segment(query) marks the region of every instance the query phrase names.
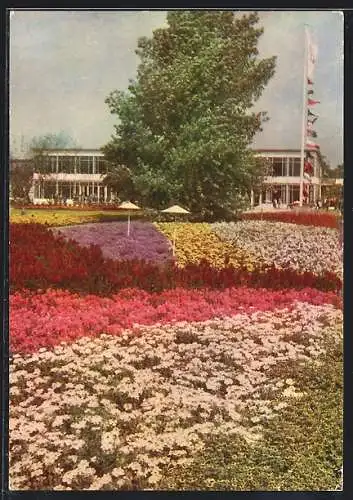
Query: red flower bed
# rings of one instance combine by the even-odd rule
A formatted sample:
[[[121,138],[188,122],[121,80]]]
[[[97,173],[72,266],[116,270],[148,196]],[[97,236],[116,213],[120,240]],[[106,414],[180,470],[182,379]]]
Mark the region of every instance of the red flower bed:
[[[316,305],[329,304],[340,306],[340,299],[333,293],[326,293],[311,289],[299,291],[288,290],[274,291],[255,290],[240,286],[222,291],[177,289],[165,291],[159,294],[151,294],[141,290],[125,290],[110,298],[89,295],[81,296],[64,291],[49,290],[44,293],[35,293],[27,291],[10,295],[10,322],[11,334],[10,339],[12,352],[35,352],[38,348],[54,346],[62,342],[72,342],[81,337],[87,336],[94,337],[102,333],[118,335],[125,329],[138,325],[166,324],[176,321],[203,321],[216,317],[232,316],[238,313],[251,313],[257,311],[264,311],[281,308],[291,308],[298,301]]]
[[[124,261],[116,261],[104,258],[101,250],[98,246],[82,247],[75,242],[54,234],[51,230],[41,224],[10,224],[10,290],[60,288],[80,292],[111,295],[124,288],[138,288],[150,291],[160,291],[176,287],[191,288],[224,288],[244,285],[257,288],[280,289],[291,288],[300,289],[308,287],[326,291],[340,291],[342,282],[335,274],[327,272],[320,276],[309,273],[300,274],[290,269],[277,269],[273,267],[258,268],[251,272],[229,266],[219,270],[212,267],[206,262],[193,265],[188,265],[181,269],[172,264],[159,265],[136,260]]]
[[[262,220],[275,222],[294,223],[292,224],[315,226],[319,227],[338,228],[339,226],[339,217],[336,215],[331,213],[317,212],[311,212],[280,211],[276,212],[248,213],[242,214],[242,220]]]

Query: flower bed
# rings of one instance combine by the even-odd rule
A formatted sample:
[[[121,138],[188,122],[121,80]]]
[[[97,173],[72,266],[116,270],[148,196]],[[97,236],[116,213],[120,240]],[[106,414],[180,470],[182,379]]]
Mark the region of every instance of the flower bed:
[[[279,268],[291,268],[300,272],[305,271],[320,274],[326,270],[342,276],[342,251],[340,247],[338,230],[321,227],[315,227],[301,226],[296,229],[292,224],[277,222],[255,221],[242,221],[237,223],[213,223],[212,228],[219,237],[233,244],[237,248],[242,248],[258,262],[268,265],[273,265]]]
[[[173,224],[157,224],[164,236],[148,224],[132,223],[132,238],[126,243],[124,224],[87,225],[58,231],[39,224],[10,224],[10,489],[15,490],[91,490],[194,489],[247,490],[286,489],[286,479],[295,490],[335,489],[341,464],[341,425],[340,414],[342,317],[340,292],[338,231],[330,229],[245,220],[235,225],[178,224],[177,251],[180,264],[173,263],[165,237],[172,237]],[[301,271],[304,254],[314,273]],[[284,433],[269,431],[273,419],[273,428],[284,428]],[[283,260],[285,251],[289,252],[290,268]],[[268,235],[272,253],[266,248],[264,237]],[[336,369],[334,379],[328,368]],[[307,370],[300,380],[296,374]],[[283,450],[283,443],[294,444]],[[294,256],[300,264],[295,269]],[[315,395],[320,385],[320,399]]]
[[[246,285],[258,288],[280,289],[285,288],[304,288],[311,287],[326,291],[341,290],[341,280],[330,272],[323,272],[318,276],[308,272],[301,274],[292,269],[256,268],[252,271],[231,266],[221,269],[213,268],[207,261],[195,265],[189,264],[180,269],[172,263],[161,266],[141,261],[132,260],[118,261],[104,258],[101,249],[97,246],[84,247],[59,235],[54,235],[53,231],[41,225],[31,224],[16,224],[10,226],[10,287],[12,291],[22,289],[44,289],[54,287],[83,292],[111,295],[123,288],[137,287],[149,291],[159,291],[175,287],[196,288],[225,288],[238,285]]]
[[[203,322],[139,328],[119,336],[104,335],[97,338],[83,338],[69,345],[58,346],[53,350],[42,349],[31,356],[13,356],[10,373],[11,394],[10,411],[10,489],[15,490],[87,490],[114,490],[158,489],[170,467],[184,468],[191,464],[195,455],[202,455],[206,439],[216,440],[224,434],[232,443],[237,436],[242,448],[260,443],[269,421],[302,398],[305,389],[297,386],[296,381],[275,368],[280,365],[297,364],[318,358],[324,352],[325,338],[332,344],[340,340],[341,312],[330,305],[312,305],[301,302],[288,310],[276,309]],[[276,462],[264,460],[267,475],[276,468]],[[303,479],[298,489],[307,489]],[[289,430],[282,438],[291,440]],[[229,478],[221,487],[228,489]],[[215,450],[214,461],[221,460]],[[310,475],[321,472],[307,470]]]
[[[25,210],[22,215],[22,211],[15,209],[11,209],[10,218],[10,223],[35,223],[44,224],[52,227],[59,226],[68,226],[76,224],[81,224],[89,222],[119,221],[121,220],[126,221],[127,217],[127,213],[121,210],[100,210],[96,208],[91,210],[72,208],[74,209],[63,208],[59,210],[47,207],[42,209]],[[131,219],[147,217],[148,214],[132,214]]]
[[[22,210],[22,209],[31,210],[55,210],[78,211],[84,211],[117,210],[122,211],[119,208],[119,204],[108,203],[94,204],[76,204],[73,206],[68,206],[64,204],[24,204],[13,202],[11,204],[11,208]]]
[[[10,298],[11,351],[34,352],[39,348],[53,346],[63,341],[71,342],[80,337],[94,337],[104,332],[116,335],[135,324],[150,325],[157,322],[162,324],[178,321],[202,321],[215,317],[232,316],[240,312],[263,311],[290,307],[298,301],[318,305],[329,303],[337,306],[340,302],[336,294],[320,292],[312,289],[297,291],[289,290],[273,291],[255,290],[244,287],[230,288],[223,291],[175,289],[158,294],[151,294],[137,289],[125,290],[112,298],[92,296],[81,297],[66,291],[49,290],[44,293],[14,293]]]
[[[23,214],[20,212],[10,213],[10,222],[14,224],[21,224],[25,223],[32,224],[36,223],[39,224],[45,224],[51,226],[61,226],[82,223],[95,221],[99,219],[99,215],[92,211],[92,213],[82,212],[81,214],[72,212],[64,211],[60,212],[46,209],[46,210],[42,212],[35,210]]]
[[[132,221],[130,228],[130,236],[127,235],[127,222],[117,222],[90,224],[66,227],[60,229],[60,233],[67,238],[71,239],[84,246],[96,245],[100,247],[104,257],[119,260],[144,260],[148,262],[160,263],[173,260],[172,251],[170,243],[155,227],[152,223],[137,221]]]
[[[206,261],[215,268],[222,268],[227,264],[237,267],[241,267],[253,270],[253,261],[239,246],[238,248],[220,240],[212,231],[210,225],[206,223],[157,223],[157,228],[172,241],[175,235],[176,243],[176,258],[179,265],[184,266],[187,264],[197,264],[202,261]]]
[[[271,212],[264,212],[258,213],[254,212],[250,213],[242,213],[242,220],[261,220],[265,221],[289,223],[301,225],[306,225],[316,227],[338,228],[339,222],[339,215],[329,213],[313,211],[308,212],[298,211],[299,212],[293,211],[275,211]]]

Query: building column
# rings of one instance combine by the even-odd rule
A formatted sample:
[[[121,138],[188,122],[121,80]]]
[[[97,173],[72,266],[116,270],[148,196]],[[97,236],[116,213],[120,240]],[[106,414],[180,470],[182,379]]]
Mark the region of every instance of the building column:
[[[100,202],[100,186],[101,188],[100,184],[97,184],[97,198],[99,204]]]
[[[314,185],[313,188],[313,202],[316,203],[316,202],[319,198],[319,185]]]
[[[254,207],[254,191],[255,190],[251,189],[250,196],[250,203],[251,207]]]
[[[290,203],[289,192],[289,184],[286,184],[286,204],[288,205]]]
[[[107,186],[104,186],[104,200],[105,204],[107,202],[108,188]]]
[[[59,158],[57,154],[56,159],[56,190],[55,192],[57,197],[59,193],[58,172],[59,174]]]
[[[263,204],[262,203],[262,191],[260,191],[259,196],[259,205]]]

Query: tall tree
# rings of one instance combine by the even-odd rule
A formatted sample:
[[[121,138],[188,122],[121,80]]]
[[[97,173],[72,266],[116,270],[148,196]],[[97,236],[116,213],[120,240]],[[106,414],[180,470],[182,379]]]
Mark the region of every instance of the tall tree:
[[[238,16],[230,12],[176,11],[167,13],[168,27],[155,30],[152,37],[139,39],[137,53],[140,58],[136,81],[131,81],[127,92],[113,91],[106,100],[112,114],[116,114],[120,121],[115,127],[115,134],[103,150],[111,166],[110,178],[116,180],[127,174],[140,202],[160,209],[170,202],[178,202],[205,217],[225,217],[234,211],[243,195],[259,175],[259,163],[255,161],[249,147],[255,134],[267,118],[266,112],[256,113],[250,111],[274,73],[275,57],[259,60],[257,45],[263,29],[257,26],[258,14]]]
[[[32,186],[33,180],[33,164],[31,160],[19,160],[10,159],[10,188],[11,198],[18,200],[22,200],[29,203],[29,193]]]

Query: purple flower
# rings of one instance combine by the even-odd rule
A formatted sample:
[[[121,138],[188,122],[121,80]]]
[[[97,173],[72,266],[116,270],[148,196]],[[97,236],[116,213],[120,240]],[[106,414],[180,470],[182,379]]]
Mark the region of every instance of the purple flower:
[[[136,259],[154,262],[162,263],[173,260],[172,251],[169,240],[158,231],[153,224],[148,222],[132,221],[130,228],[130,236],[127,236],[127,222],[90,223],[60,228],[60,232],[68,239],[73,239],[82,246],[98,245],[102,250],[104,257],[120,260],[132,260]]]

